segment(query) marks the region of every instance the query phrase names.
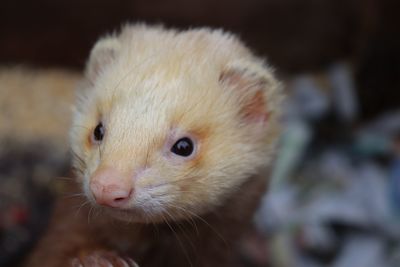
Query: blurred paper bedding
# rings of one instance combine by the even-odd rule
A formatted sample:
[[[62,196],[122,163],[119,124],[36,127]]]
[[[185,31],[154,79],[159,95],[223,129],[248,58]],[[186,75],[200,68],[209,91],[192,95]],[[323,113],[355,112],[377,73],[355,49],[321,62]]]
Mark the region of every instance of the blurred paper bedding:
[[[34,70],[26,68],[0,68],[0,266],[14,266],[22,259],[25,253],[45,227],[50,213],[53,195],[61,190],[55,177],[65,176],[69,171],[68,140],[68,133],[71,105],[74,98],[74,91],[80,76],[72,72],[56,70]]]
[[[277,267],[352,267],[356,266],[371,267],[400,267],[400,166],[400,109],[386,114],[369,123],[360,124],[358,120],[358,100],[356,96],[351,70],[345,63],[335,64],[326,71],[317,75],[304,75],[292,78],[288,84],[289,93],[284,124],[286,128],[282,137],[281,145],[268,192],[256,217],[257,224],[265,235],[267,240],[265,251],[272,251],[270,266]]]

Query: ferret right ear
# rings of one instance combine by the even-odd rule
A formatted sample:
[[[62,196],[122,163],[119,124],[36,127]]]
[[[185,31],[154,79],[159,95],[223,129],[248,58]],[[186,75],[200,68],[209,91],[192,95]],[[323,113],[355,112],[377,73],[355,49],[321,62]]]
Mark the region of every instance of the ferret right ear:
[[[103,70],[108,65],[115,59],[117,53],[120,48],[120,44],[118,39],[114,37],[107,37],[98,41],[93,48],[90,54],[89,60],[86,67],[86,74],[90,81],[94,81]]]
[[[272,71],[261,62],[235,62],[234,64],[230,64],[224,68],[219,77],[219,82],[226,88],[233,92],[236,97],[239,108],[240,106],[239,113],[245,123],[254,126],[265,126],[275,108],[277,98],[277,93],[278,83],[272,75]]]

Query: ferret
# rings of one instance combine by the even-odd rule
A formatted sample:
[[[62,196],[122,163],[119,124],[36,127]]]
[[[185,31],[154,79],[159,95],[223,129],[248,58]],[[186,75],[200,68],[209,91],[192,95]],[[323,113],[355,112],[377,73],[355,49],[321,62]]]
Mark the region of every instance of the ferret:
[[[84,88],[80,92],[74,113],[70,136],[78,188],[78,198],[65,198],[59,201],[47,232],[26,264],[31,267],[82,266],[138,266],[144,267],[161,266],[240,266],[238,244],[242,235],[251,222],[253,214],[266,187],[266,177],[263,173],[273,160],[275,148],[280,134],[279,117],[281,108],[282,90],[271,69],[263,60],[255,56],[236,36],[219,29],[197,28],[180,31],[142,24],[125,25],[119,33],[106,36],[99,40],[92,50],[86,67]]]

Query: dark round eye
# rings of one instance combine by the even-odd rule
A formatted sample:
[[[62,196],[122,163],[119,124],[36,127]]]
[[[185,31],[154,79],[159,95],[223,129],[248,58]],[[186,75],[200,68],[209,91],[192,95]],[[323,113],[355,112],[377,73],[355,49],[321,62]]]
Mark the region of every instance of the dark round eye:
[[[100,122],[95,128],[93,132],[93,136],[95,141],[101,141],[103,139],[105,130],[103,124]]]
[[[187,157],[191,155],[193,153],[194,149],[193,141],[190,138],[186,137],[185,137],[180,139],[172,146],[171,151],[172,152],[177,155],[185,157]]]

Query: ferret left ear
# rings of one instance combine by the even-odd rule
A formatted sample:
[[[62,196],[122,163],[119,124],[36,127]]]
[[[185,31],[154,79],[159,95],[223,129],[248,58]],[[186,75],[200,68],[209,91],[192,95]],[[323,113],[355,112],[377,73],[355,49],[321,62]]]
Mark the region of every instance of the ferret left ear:
[[[268,98],[270,97],[274,97],[278,84],[273,76],[271,71],[261,63],[259,64],[239,62],[228,66],[220,73],[219,81],[222,86],[230,90],[234,91],[233,93],[237,98],[240,109],[239,114],[245,122],[261,126],[265,126],[270,116],[271,107],[269,107],[269,103],[274,100]]]
[[[120,48],[120,44],[118,38],[111,36],[110,37],[106,37],[98,41],[93,48],[90,55],[86,68],[86,74],[89,80],[93,82],[104,69],[107,66],[115,59],[117,53]]]

